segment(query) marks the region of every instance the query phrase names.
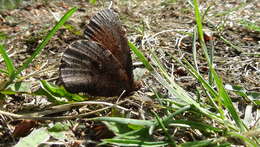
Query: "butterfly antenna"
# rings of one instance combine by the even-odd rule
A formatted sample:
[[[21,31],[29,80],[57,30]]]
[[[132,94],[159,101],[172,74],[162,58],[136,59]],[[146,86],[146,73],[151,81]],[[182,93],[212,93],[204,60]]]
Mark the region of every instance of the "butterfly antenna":
[[[111,8],[113,4],[113,1],[110,1],[110,3],[108,9],[112,9]]]

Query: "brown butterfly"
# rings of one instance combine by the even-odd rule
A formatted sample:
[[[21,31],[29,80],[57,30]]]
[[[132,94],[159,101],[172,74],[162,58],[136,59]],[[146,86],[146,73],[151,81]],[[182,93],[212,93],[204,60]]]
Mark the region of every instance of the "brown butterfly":
[[[119,96],[125,91],[124,97],[139,88],[139,84],[135,83],[133,77],[132,61],[127,39],[117,14],[111,9],[106,9],[99,12],[94,16],[91,19],[84,33],[86,40],[79,40],[74,42],[67,48],[62,57],[60,69],[60,79],[62,84],[65,88],[67,90],[74,93],[82,92],[94,96]]]

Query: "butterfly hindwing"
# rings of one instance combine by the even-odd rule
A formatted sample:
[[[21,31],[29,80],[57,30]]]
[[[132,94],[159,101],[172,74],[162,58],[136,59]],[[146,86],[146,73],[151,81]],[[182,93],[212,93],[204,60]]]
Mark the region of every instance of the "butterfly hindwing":
[[[126,74],[118,60],[114,57],[112,53],[95,42],[94,41],[80,40],[72,43],[66,50],[63,55],[61,64],[60,69],[60,77],[63,84],[66,89],[71,92],[85,92],[91,95],[96,96],[111,96],[120,95],[124,90],[128,90],[130,89],[127,76],[125,76]]]

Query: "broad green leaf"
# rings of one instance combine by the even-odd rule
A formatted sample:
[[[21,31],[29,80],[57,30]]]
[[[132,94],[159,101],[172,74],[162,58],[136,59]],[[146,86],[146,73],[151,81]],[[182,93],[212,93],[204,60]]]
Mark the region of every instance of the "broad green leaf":
[[[68,133],[69,129],[69,128],[71,125],[67,123],[64,123],[58,122],[56,123],[52,126],[53,127],[47,129],[50,135],[55,138],[61,140],[62,140],[66,139],[66,135],[64,134]]]
[[[59,132],[69,130],[69,126],[71,125],[64,123],[58,122],[53,125],[55,126],[53,126],[47,130],[50,132]]]
[[[39,145],[48,139],[50,136],[46,128],[41,128],[36,130],[35,130],[28,135],[27,137],[21,138],[17,144],[16,143],[15,147],[35,147]]]
[[[225,85],[225,89],[236,92],[237,94],[243,97],[247,97],[246,93],[246,89],[240,86],[233,85],[227,84]]]
[[[84,34],[74,26],[70,24],[66,23],[65,25],[64,23],[64,28],[65,28],[71,32],[76,35],[81,36]]]
[[[25,92],[26,93],[31,93],[32,83],[30,82],[17,82],[12,84],[11,84],[7,87],[5,91],[11,91],[17,93]]]
[[[64,131],[60,131],[62,132],[49,132],[49,135],[59,140],[63,141],[69,137],[66,136],[66,132]]]
[[[45,96],[47,97],[48,101],[53,102],[51,103],[62,104],[66,104],[67,102],[67,101],[60,99],[56,97],[51,94],[46,90],[44,88],[40,87],[40,88],[33,92],[32,95]]]
[[[249,100],[253,101],[257,104],[259,105],[260,97],[260,92],[252,91],[247,91],[244,87],[235,85],[231,85],[227,84],[225,85],[225,89],[232,91],[241,96],[249,99]]]
[[[94,4],[96,4],[97,0],[89,0],[89,3]]]
[[[42,88],[47,92],[52,95],[56,97],[63,97],[71,101],[83,101],[86,100],[82,97],[76,94],[73,94],[66,91],[63,87],[59,87],[55,85],[51,84],[46,81],[42,80],[41,83]]]
[[[125,124],[114,122],[103,121],[103,122],[107,127],[110,130],[116,135],[114,138],[121,139],[125,138],[128,139],[139,139],[145,141],[151,141],[153,140],[152,136],[149,135],[149,129],[147,128],[142,127],[136,128],[129,127],[129,125],[127,124]]]
[[[131,131],[133,130],[129,128],[127,124],[123,124],[115,122],[103,121],[103,122],[107,127],[107,128],[113,132],[114,134],[118,135],[126,133]]]

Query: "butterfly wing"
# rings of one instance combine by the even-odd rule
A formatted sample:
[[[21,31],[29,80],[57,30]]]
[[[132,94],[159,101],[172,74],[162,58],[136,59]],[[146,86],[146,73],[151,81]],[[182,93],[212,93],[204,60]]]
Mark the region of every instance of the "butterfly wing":
[[[84,33],[86,37],[90,41],[84,40],[76,41],[71,44],[64,53],[62,59],[62,63],[60,67],[60,79],[61,83],[68,91],[76,93],[79,92],[85,92],[91,95],[96,96],[116,96],[121,94],[125,90],[127,94],[137,89],[137,84],[133,80],[132,61],[130,51],[125,33],[122,27],[118,17],[114,11],[110,9],[106,9],[101,11],[94,16],[91,20]]]
[[[100,45],[93,41],[80,40],[72,43],[66,50],[63,55],[60,68],[60,79],[65,88],[69,91],[75,93],[80,92],[84,92],[94,96],[113,96],[120,95],[124,90],[131,91],[131,87],[129,84],[129,80],[125,70],[122,67],[120,63],[109,50],[104,48]]]
[[[123,68],[126,72],[129,79],[130,86],[131,85],[133,85],[133,80],[132,61],[127,39],[125,35],[125,31],[123,29],[120,21],[117,14],[111,9],[106,9],[99,12],[94,16],[91,19],[84,33],[86,38],[93,40],[97,42],[107,49],[109,49],[114,56],[115,57],[116,57]]]

